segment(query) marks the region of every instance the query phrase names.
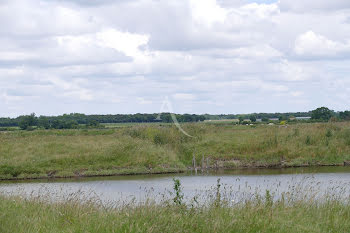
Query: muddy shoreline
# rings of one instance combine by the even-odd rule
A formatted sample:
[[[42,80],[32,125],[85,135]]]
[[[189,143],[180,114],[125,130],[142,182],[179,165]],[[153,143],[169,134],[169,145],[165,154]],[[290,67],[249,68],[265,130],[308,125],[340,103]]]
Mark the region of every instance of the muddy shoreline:
[[[42,180],[67,179],[77,178],[100,177],[125,176],[138,175],[175,174],[179,174],[189,172],[201,172],[221,170],[234,170],[257,169],[255,170],[264,169],[280,169],[285,168],[316,167],[334,167],[349,166],[349,161],[344,161],[343,163],[333,164],[305,164],[295,165],[277,164],[255,165],[228,166],[224,164],[211,166],[204,168],[197,166],[196,168],[192,167],[187,167],[187,169],[177,169],[175,168],[167,170],[163,170],[151,169],[140,171],[136,169],[127,171],[124,170],[121,172],[111,170],[107,170],[103,172],[99,172],[98,174],[86,174],[82,173],[74,172],[74,175],[46,175],[34,176],[12,177],[13,178],[5,177],[0,177],[0,181],[5,181]]]

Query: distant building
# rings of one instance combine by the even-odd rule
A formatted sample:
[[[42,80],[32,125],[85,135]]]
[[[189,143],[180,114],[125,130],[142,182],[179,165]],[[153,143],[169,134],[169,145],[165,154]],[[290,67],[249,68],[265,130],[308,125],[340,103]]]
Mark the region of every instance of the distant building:
[[[295,117],[296,120],[307,120],[311,119],[311,117]]]

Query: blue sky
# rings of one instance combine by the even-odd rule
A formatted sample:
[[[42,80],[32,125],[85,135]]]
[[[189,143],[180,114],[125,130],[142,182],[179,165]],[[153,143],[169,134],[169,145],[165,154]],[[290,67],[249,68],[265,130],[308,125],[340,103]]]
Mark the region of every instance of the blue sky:
[[[159,112],[165,98],[169,99],[176,113],[232,113],[308,111],[324,105],[336,111],[350,109],[350,61],[350,0],[298,0],[263,1],[239,0],[170,0],[166,1],[150,0],[103,0],[99,1],[65,0],[34,0],[29,2],[24,0],[3,0],[0,5],[0,116],[16,116],[33,112],[39,115],[54,115],[73,112],[92,114],[136,113],[141,112],[150,113]]]

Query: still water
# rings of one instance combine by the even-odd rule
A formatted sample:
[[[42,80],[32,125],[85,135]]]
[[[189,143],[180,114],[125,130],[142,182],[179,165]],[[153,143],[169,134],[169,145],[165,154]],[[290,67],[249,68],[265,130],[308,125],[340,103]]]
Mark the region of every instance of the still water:
[[[236,202],[252,198],[257,195],[265,195],[267,189],[276,198],[280,198],[283,193],[293,193],[297,196],[308,195],[312,196],[317,199],[329,195],[345,199],[349,197],[350,193],[350,167],[319,167],[315,168],[297,168],[275,169],[248,169],[226,170],[192,173],[157,175],[141,175],[108,177],[44,180],[10,182],[6,181],[0,182],[0,193],[7,195],[19,195],[25,197],[35,197],[40,196],[51,201],[59,201],[74,198],[81,200],[92,200],[107,204],[127,202],[143,202],[149,198],[155,200],[168,199],[173,197],[172,191],[173,187],[173,178],[178,178],[181,182],[184,199],[189,202],[195,197],[199,200],[207,199],[213,196],[217,191],[217,183],[220,178],[220,192],[222,196]]]

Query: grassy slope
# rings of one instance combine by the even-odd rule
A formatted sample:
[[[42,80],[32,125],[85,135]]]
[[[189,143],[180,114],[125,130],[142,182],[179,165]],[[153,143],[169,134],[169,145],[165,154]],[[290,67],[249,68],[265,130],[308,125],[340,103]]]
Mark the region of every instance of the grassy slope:
[[[0,197],[0,232],[104,232],[347,232],[350,228],[350,206],[346,204],[341,204],[337,201],[331,201],[320,204],[302,201],[296,201],[288,205],[282,202],[278,202],[271,205],[264,202],[258,202],[250,201],[233,207],[212,205],[208,207],[188,208],[182,206],[162,204],[163,205],[148,204],[134,207],[126,206],[118,210],[99,208],[90,204],[81,205],[73,201],[63,203],[48,204],[38,201],[30,201],[17,198],[8,198]]]
[[[196,124],[183,124],[184,129],[197,138],[191,138],[184,135],[175,127],[171,125],[152,125],[124,127],[116,129],[86,130],[38,130],[30,132],[18,131],[0,133],[0,178],[9,178],[59,176],[93,175],[153,172],[176,171],[184,170],[191,165],[192,155],[196,155],[198,162],[203,156],[209,159],[210,166],[285,166],[339,164],[346,160],[350,160],[350,123],[322,123],[290,125],[286,128],[277,126],[260,125],[256,126],[237,126],[230,124],[212,124],[198,123]]]

